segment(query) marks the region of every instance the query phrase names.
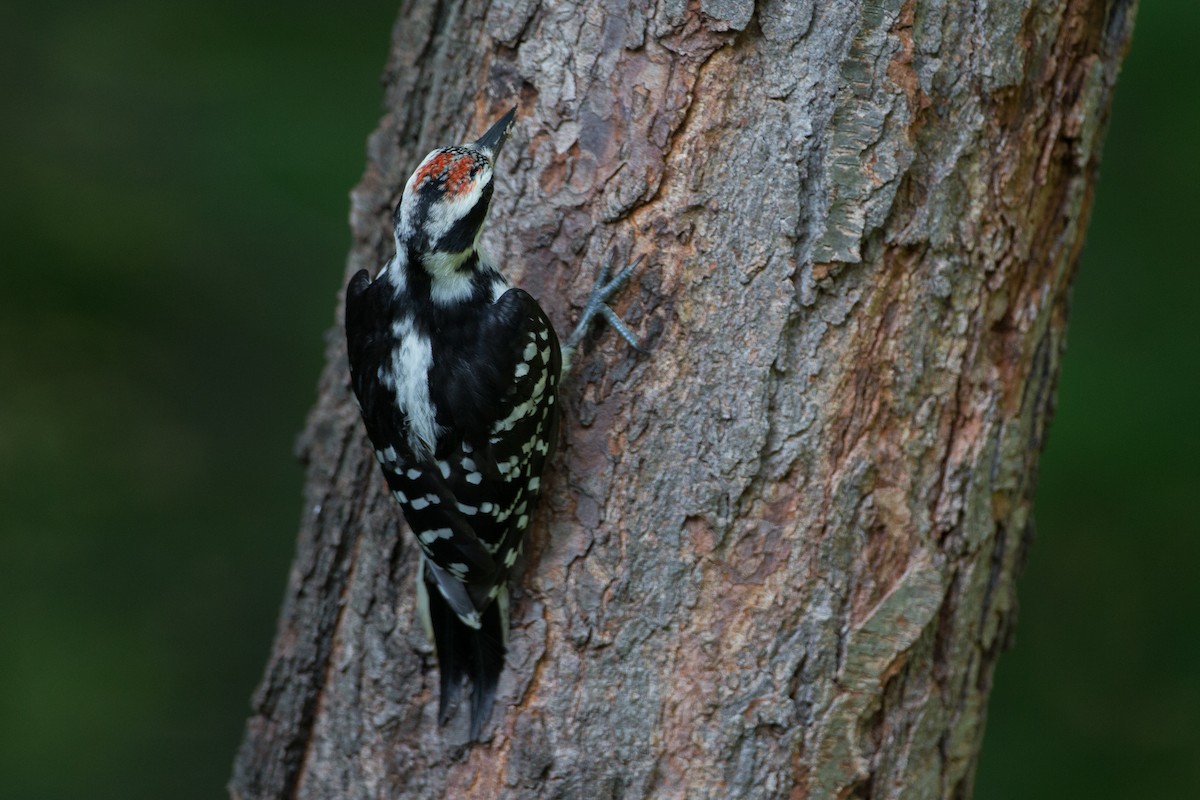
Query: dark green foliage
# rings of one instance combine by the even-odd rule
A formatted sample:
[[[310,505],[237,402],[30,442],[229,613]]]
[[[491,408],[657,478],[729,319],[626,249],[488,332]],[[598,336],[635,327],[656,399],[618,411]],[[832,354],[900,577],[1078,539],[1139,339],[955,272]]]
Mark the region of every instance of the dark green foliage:
[[[12,798],[211,798],[220,796],[272,635],[299,514],[301,471],[290,452],[313,396],[348,244],[347,193],[363,171],[365,138],[381,114],[379,85],[396,4],[137,2],[16,4],[0,13],[0,53],[4,74],[0,207],[0,547],[0,783]]]
[[[1076,282],[1056,414],[1041,467],[1036,511],[1038,533],[1019,592],[1021,607],[1014,649],[999,660],[976,791],[978,800],[1013,798],[1200,796],[1200,636],[1196,635],[1200,612],[1200,523],[1195,500],[1200,482],[1200,414],[1200,338],[1194,324],[1200,281],[1195,233],[1199,207],[1200,163],[1195,138],[1200,112],[1188,80],[1200,5],[1147,2],[1139,10],[1132,48],[1119,81],[1088,241]]]

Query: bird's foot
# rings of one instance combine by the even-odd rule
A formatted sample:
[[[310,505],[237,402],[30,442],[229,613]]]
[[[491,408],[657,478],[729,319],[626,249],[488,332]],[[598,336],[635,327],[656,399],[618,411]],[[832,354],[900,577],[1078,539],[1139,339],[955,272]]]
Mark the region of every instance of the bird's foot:
[[[594,286],[576,327],[567,339],[564,349],[569,353],[573,352],[584,337],[591,323],[598,315],[604,318],[628,344],[641,353],[647,352],[641,345],[633,333],[607,303],[629,279],[645,257],[641,255],[609,280],[609,276],[617,254],[615,247],[610,253],[609,258],[602,263]]]

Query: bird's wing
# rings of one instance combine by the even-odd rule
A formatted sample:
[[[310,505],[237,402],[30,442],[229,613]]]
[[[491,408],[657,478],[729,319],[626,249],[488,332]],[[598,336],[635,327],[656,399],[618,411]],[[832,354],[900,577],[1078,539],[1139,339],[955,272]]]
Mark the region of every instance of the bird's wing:
[[[404,477],[425,486],[422,507],[412,510],[412,497],[404,512],[429,558],[469,586],[478,610],[485,608],[505,581],[517,557],[520,540],[528,526],[540,490],[542,470],[553,446],[558,424],[557,390],[561,361],[558,341],[549,320],[533,298],[520,289],[510,289],[489,308],[489,317],[480,329],[481,347],[502,344],[508,349],[494,353],[495,375],[480,382],[477,374],[443,377],[446,385],[440,397],[445,405],[454,407],[455,421],[447,429],[469,433],[443,440],[430,469],[407,471]],[[488,564],[472,549],[480,570],[460,556],[467,532],[492,559]],[[468,415],[478,424],[463,424]],[[446,536],[447,530],[464,535]]]

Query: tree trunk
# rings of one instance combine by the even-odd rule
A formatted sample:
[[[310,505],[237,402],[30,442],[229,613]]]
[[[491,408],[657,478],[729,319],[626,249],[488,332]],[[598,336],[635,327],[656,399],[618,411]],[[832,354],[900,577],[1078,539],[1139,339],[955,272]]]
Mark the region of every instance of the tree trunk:
[[[580,354],[565,393],[564,436],[515,589],[510,654],[486,744],[466,745],[466,713],[439,730],[433,652],[414,616],[415,547],[372,459],[349,389],[341,325],[330,333],[319,396],[300,447],[309,466],[304,511],[277,638],[234,769],[234,798],[969,797],[993,669],[1014,627],[1014,581],[1031,536],[1030,504],[1064,339],[1069,286],[1083,238],[1113,83],[1131,29],[1133,0],[1020,0],[962,3],[939,0],[698,0],[643,4],[521,0],[405,0],[386,76],[388,114],[370,140],[366,175],[353,194],[354,244],[346,274],[379,267],[391,253],[391,210],[409,173],[431,147],[472,139],[516,100],[520,117],[500,161],[486,244],[512,279],[536,295],[562,332],[570,326],[606,253],[649,258],[617,307],[654,352],[641,358],[608,331]]]

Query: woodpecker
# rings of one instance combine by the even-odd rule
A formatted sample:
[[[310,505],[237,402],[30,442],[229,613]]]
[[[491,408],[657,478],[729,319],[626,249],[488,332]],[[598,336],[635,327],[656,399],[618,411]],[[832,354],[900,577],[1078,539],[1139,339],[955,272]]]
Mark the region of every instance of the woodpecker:
[[[547,315],[529,293],[511,286],[478,244],[493,192],[493,171],[516,114],[515,106],[473,143],[436,149],[427,155],[408,180],[394,212],[395,255],[372,280],[366,269],[353,275],[346,292],[345,323],[351,383],[366,430],[385,479],[420,547],[417,606],[436,651],[440,677],[438,724],[446,724],[465,680],[471,683],[470,739],[477,741],[493,705],[508,638],[508,581],[541,491],[542,472],[556,441],[559,413],[558,393],[565,365],[596,314],[608,320],[631,345],[640,350],[637,341],[606,303],[638,266],[640,258],[609,280],[612,257],[604,264],[575,330],[563,348]]]

